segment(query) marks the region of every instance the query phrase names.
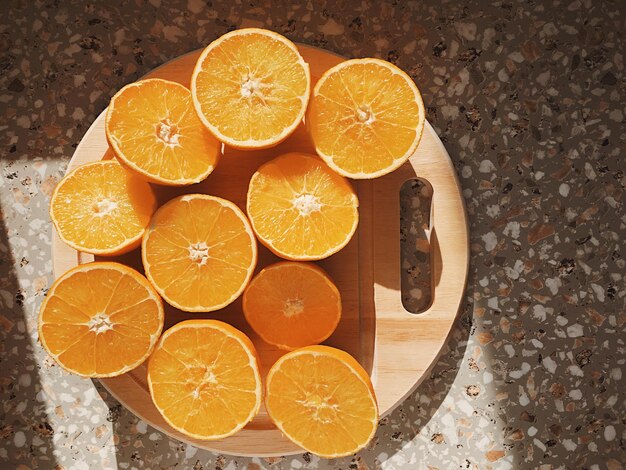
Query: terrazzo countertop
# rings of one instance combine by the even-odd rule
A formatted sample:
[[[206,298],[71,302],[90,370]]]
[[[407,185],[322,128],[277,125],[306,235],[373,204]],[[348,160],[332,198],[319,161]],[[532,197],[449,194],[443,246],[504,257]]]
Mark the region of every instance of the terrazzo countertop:
[[[4,1],[0,4],[0,150],[2,158],[0,246],[0,468],[87,469],[384,468],[394,469],[521,468],[623,469],[626,461],[625,398],[626,238],[624,128],[624,23],[626,4],[622,1],[486,1],[470,3],[454,1],[366,2],[347,0],[302,3],[134,0],[124,1]],[[95,382],[68,375],[55,366],[37,343],[36,312],[51,283],[51,228],[47,212],[48,200],[80,139],[115,91],[171,58],[203,46],[226,31],[243,26],[265,26],[296,40],[352,57],[373,56],[390,60],[406,70],[421,88],[429,118],[450,153],[461,180],[471,227],[471,264],[467,298],[446,349],[427,380],[390,415],[382,420],[373,443],[353,458],[323,461],[310,454],[268,459],[221,456],[169,439],[124,409]],[[423,265],[418,243],[405,265],[406,305],[415,304],[425,292],[419,275]],[[419,233],[419,187],[413,186],[403,195],[406,240]]]

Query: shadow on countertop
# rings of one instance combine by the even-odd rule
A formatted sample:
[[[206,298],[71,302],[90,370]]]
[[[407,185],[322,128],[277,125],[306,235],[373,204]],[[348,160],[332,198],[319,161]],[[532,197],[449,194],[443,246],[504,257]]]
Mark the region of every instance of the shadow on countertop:
[[[0,468],[17,468],[23,465],[28,469],[34,464],[44,468],[55,468],[57,463],[54,453],[53,437],[54,431],[47,418],[45,403],[40,399],[43,389],[39,373],[44,355],[34,349],[40,347],[31,339],[37,336],[35,324],[27,318],[25,307],[25,294],[18,282],[18,277],[15,271],[18,265],[12,255],[9,240],[10,235],[4,223],[3,212],[0,207],[0,401],[2,406],[0,413],[0,441],[11,442],[11,445],[0,444]]]

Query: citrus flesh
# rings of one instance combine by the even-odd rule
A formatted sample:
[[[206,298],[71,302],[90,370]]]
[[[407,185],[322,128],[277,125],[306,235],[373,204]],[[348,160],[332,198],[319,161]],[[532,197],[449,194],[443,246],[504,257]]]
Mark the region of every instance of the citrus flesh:
[[[257,28],[248,28],[229,32],[211,43],[202,53],[193,72],[191,90],[196,111],[204,124],[219,140],[233,147],[246,149],[265,148],[276,145],[290,135],[302,120],[308,103],[310,91],[310,75],[309,68],[292,42],[277,33]]]
[[[418,88],[407,74],[391,63],[377,59],[353,59],[341,63],[327,71],[316,84],[307,113],[307,125],[317,153],[333,169],[344,176],[357,179],[375,178],[386,174],[401,166],[415,151],[421,138],[425,121],[425,108]]]
[[[262,390],[257,358],[254,346],[244,334],[228,324],[215,320],[188,320],[177,324],[164,333],[149,361],[148,368],[148,383],[153,402],[166,421],[177,430],[193,438],[208,440],[223,438],[233,434],[243,427],[257,414],[261,402]]]
[[[216,166],[221,153],[221,145],[204,126],[194,111],[190,90],[178,83],[161,79],[146,79],[125,86],[112,98],[107,111],[105,122],[105,130],[106,136],[117,157],[122,163],[148,180],[157,184],[181,186],[199,182],[207,177]]]
[[[333,171],[317,157],[301,153],[290,153],[278,157],[261,166],[250,180],[247,198],[247,211],[253,228],[259,240],[278,256],[292,260],[316,260],[325,258],[339,251],[350,241],[358,225],[358,198],[350,183],[344,178]]]
[[[142,246],[142,258],[147,277],[166,301],[175,307],[185,311],[206,312],[219,309],[231,303],[240,295],[251,277],[257,260],[256,240],[246,217],[236,205],[224,199],[202,194],[189,194],[172,199],[156,211],[143,239]]]
[[[68,245],[77,250],[94,254],[112,256],[127,252],[139,246],[143,235],[157,204],[156,198],[149,184],[126,170],[116,160],[105,160],[86,164],[78,167],[66,175],[56,187],[51,198],[50,215],[59,236]]]
[[[110,377],[120,375],[140,365],[151,353],[162,331],[164,319],[162,301],[147,280],[136,271],[122,264],[110,262],[96,262],[77,266],[64,274],[51,287],[41,307],[38,321],[39,339],[49,355],[65,370],[86,377]]]
[[[292,441],[306,450],[322,457],[334,458],[353,454],[367,445],[376,431],[379,416],[376,400],[369,376],[353,357],[344,351],[326,346],[319,345],[302,348],[285,354],[272,367],[267,375],[265,404],[270,417],[279,429]]]
[[[314,264],[288,261],[276,263],[265,268],[254,277],[243,294],[243,311],[248,322],[256,333],[265,341],[282,349],[291,350],[301,347],[320,343],[332,334],[340,320],[342,308],[339,290],[325,272]]]

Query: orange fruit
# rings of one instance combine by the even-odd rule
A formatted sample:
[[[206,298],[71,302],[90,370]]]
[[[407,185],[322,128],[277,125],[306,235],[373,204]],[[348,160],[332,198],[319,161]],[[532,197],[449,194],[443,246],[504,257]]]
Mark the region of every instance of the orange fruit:
[[[120,375],[140,365],[150,354],[154,348],[163,328],[164,316],[162,301],[148,281],[136,271],[122,264],[111,262],[95,262],[78,266],[68,271],[54,282],[41,306],[38,321],[38,329],[40,342],[51,357],[65,370],[86,377],[110,377]]]
[[[144,232],[157,205],[156,198],[149,184],[133,174],[128,172],[115,160],[106,160],[86,164],[76,168],[65,176],[54,189],[50,205],[50,215],[59,236],[66,244],[79,251],[100,255],[118,255],[129,251],[139,246]]]
[[[257,247],[253,232],[246,217],[238,207],[231,202],[217,197],[201,194],[189,194],[172,199],[156,211],[143,239],[142,246],[142,258],[147,277],[165,300],[176,308],[191,312],[206,312],[219,309],[231,303],[240,295],[252,276],[257,260]]]
[[[338,325],[342,310],[341,297],[338,289],[328,275],[314,264],[287,261],[274,264],[265,268],[254,277],[243,293],[243,309],[246,319],[253,329],[264,341],[281,349],[291,350],[301,347],[320,343],[329,337]]]
[[[177,324],[164,333],[149,361],[148,368],[148,385],[153,402],[163,417],[173,428],[193,438],[207,440],[219,439],[232,435],[245,426],[258,412],[261,402],[262,389],[257,355],[252,343],[242,332],[227,324],[216,320],[187,320]]]
[[[350,240],[356,230],[358,223],[358,199],[354,190],[348,181],[333,171],[317,157],[300,153],[290,153],[278,157],[263,165],[255,172],[250,181],[247,196],[247,212],[258,239],[274,253],[284,258],[294,260],[318,260],[329,256],[343,248]]]
[[[403,71],[389,62],[377,59],[356,59],[343,62],[328,70],[320,79],[315,86],[307,115],[307,124],[317,152],[332,169],[347,177],[359,179],[375,178],[391,172],[402,165],[415,151],[421,138],[425,121],[425,108],[419,91],[412,79]]]
[[[196,183],[206,178],[214,169],[221,153],[221,145],[206,129],[194,111],[190,91],[181,84],[161,79],[147,79],[127,85],[114,95],[110,102],[105,119],[105,131],[107,139],[119,160],[125,165],[153,183],[178,186]]]
[[[268,414],[285,436],[304,449],[321,457],[333,458],[351,455],[365,447],[374,435],[379,419],[377,403],[372,384],[367,373],[353,357],[344,351],[326,346],[319,345],[302,348],[285,354],[272,367],[267,375],[265,403]]]
[[[260,149],[276,145],[289,136],[303,119],[310,93],[310,75],[309,68],[293,43],[281,35],[268,30],[248,28],[229,32],[211,43],[201,54],[194,69],[191,82],[191,89],[195,108],[204,125],[221,141],[230,146],[243,149]]]

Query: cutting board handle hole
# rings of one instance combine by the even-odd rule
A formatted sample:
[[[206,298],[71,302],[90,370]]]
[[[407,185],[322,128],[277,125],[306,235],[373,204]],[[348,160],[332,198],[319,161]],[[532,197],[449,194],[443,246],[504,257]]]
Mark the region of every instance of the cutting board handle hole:
[[[400,258],[401,280],[401,297],[403,306],[409,313],[416,314],[422,313],[428,309],[432,303],[433,298],[432,291],[431,246],[431,207],[433,191],[432,186],[427,181],[417,178],[407,180],[401,187],[399,192],[400,202]]]

